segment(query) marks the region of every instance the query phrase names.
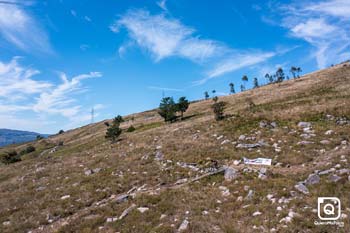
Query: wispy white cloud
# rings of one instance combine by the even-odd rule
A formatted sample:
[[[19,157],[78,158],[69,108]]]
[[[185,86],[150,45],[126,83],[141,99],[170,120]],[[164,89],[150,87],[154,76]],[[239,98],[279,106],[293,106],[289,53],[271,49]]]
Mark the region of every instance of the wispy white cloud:
[[[72,105],[75,103],[75,99],[71,96],[82,90],[81,83],[84,79],[102,77],[101,73],[97,72],[90,72],[92,73],[80,75],[73,77],[70,81],[64,73],[61,73],[60,76],[62,83],[50,91],[46,91],[40,94],[40,96],[37,100],[37,103],[33,106],[33,110],[37,112],[41,112],[53,114],[60,114],[66,117],[73,117],[77,115],[81,109],[81,105]]]
[[[325,14],[336,17],[340,17],[346,19],[350,19],[350,1],[346,0],[330,0],[326,1],[322,1],[318,3],[314,3],[307,6],[306,6],[305,10],[307,11],[324,13]]]
[[[123,15],[110,26],[111,31],[118,33],[122,27],[126,28],[130,37],[134,43],[151,54],[155,62],[159,62],[163,59],[176,56],[190,60],[201,65],[204,65],[210,69],[205,75],[205,77],[197,84],[201,84],[215,77],[218,77],[224,74],[268,59],[274,55],[273,53],[254,52],[250,54],[248,51],[240,51],[233,49],[218,41],[208,39],[204,39],[200,36],[196,34],[196,30],[183,24],[177,19],[167,17],[165,14],[151,15],[148,11],[142,10],[132,10]],[[119,53],[124,54],[127,47],[123,45],[119,47]]]
[[[118,32],[121,25],[127,28],[130,36],[139,46],[148,50],[154,57],[157,62],[164,58],[178,54],[183,41],[190,37],[194,30],[184,26],[177,20],[167,20],[164,15],[150,15],[148,11],[141,10],[130,11],[119,20],[114,23],[111,27],[111,31]]]
[[[243,54],[238,54],[232,57],[230,57],[218,63],[213,69],[209,71],[207,77],[203,79],[196,82],[194,83],[197,84],[202,84],[211,79],[239,69],[245,67],[254,65],[263,62],[272,57],[276,54],[271,52],[270,53],[266,53],[256,52],[258,53],[251,52],[253,53]]]
[[[103,76],[98,72],[92,72],[75,76],[69,79],[64,73],[60,73],[61,84],[55,84],[48,81],[38,80],[34,78],[41,72],[30,67],[24,67],[18,63],[18,58],[14,58],[9,62],[0,62],[0,118],[5,119],[4,114],[13,115],[15,119],[21,119],[22,114],[27,114],[36,115],[41,117],[46,116],[54,116],[66,118],[68,123],[80,124],[84,123],[83,117],[84,113],[83,104],[77,102],[77,96],[87,90],[82,83],[87,79],[96,78]],[[104,106],[97,104],[95,109],[100,109]],[[3,121],[0,126],[7,123]],[[38,120],[33,118],[33,122]]]
[[[30,68],[23,67],[18,65],[18,61],[19,57],[15,57],[8,63],[4,63],[0,61],[0,97],[13,98],[10,96],[22,97],[23,95],[27,95],[39,93],[53,86],[49,82],[36,80],[32,77],[40,73],[38,70]]]
[[[168,11],[166,4],[166,0],[160,0],[162,1],[158,1],[157,4],[162,10],[167,11]]]
[[[337,28],[325,22],[325,19],[319,18],[315,18],[317,19],[309,19],[308,21],[299,23],[291,28],[291,31],[294,37],[297,37],[306,39],[306,40],[311,42],[316,39],[328,37],[329,34],[335,32]]]
[[[149,89],[163,91],[168,91],[179,92],[183,92],[184,90],[185,89],[180,89],[165,87],[151,86],[146,87]]]
[[[134,45],[135,44],[131,41],[127,41],[129,42],[124,43],[120,46],[119,46],[118,50],[118,54],[120,58],[124,58],[125,54],[126,54],[128,49]]]
[[[182,45],[179,48],[179,56],[181,56],[185,58],[187,58],[198,63],[201,63],[215,56],[219,56],[226,49],[217,42],[216,41],[197,38],[190,38],[190,39],[183,41]]]
[[[49,40],[48,35],[35,19],[34,17],[30,15],[27,11],[23,9],[23,5],[16,1],[9,1],[17,4],[0,4],[0,33],[5,40],[14,45],[18,48],[24,51],[29,52],[54,53]]]
[[[89,22],[92,22],[91,18],[87,16],[85,16],[84,19]]]
[[[152,15],[148,12],[143,10],[139,10],[135,11],[130,11],[109,27],[112,31],[117,33],[122,26],[128,29],[129,35],[138,45],[151,53],[155,61],[159,61],[165,58],[173,56],[178,56],[186,58],[196,62],[200,62],[211,57],[220,50],[220,46],[218,42],[212,40],[204,39],[194,35],[195,31],[193,28],[185,26],[179,21],[175,19],[167,19],[164,14],[156,15]]]
[[[292,37],[299,38],[311,44],[315,49],[313,55],[316,59],[319,68],[323,68],[331,64],[340,62],[348,58],[348,51],[350,47],[350,31],[345,29],[350,27],[350,23],[348,19],[350,18],[350,2],[346,0],[326,0],[328,1],[313,2],[307,1],[299,2],[287,5],[278,5],[278,17],[283,16],[280,25],[288,29]]]
[[[77,14],[75,10],[71,10],[70,12],[72,16],[77,17]]]

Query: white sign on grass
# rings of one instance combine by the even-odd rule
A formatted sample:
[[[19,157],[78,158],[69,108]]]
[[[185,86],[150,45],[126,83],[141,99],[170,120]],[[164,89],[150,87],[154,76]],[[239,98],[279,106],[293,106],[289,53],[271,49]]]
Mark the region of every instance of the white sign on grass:
[[[244,164],[253,165],[266,165],[271,166],[272,160],[272,159],[265,158],[261,158],[251,159],[243,158],[243,160]]]

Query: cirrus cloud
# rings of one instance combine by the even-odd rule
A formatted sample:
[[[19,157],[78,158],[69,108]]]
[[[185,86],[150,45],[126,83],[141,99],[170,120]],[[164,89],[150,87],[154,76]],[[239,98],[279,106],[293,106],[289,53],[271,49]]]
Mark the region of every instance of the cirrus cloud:
[[[69,78],[64,73],[60,73],[60,77],[61,83],[57,84],[43,80],[39,80],[36,78],[40,72],[35,69],[21,65],[18,57],[14,57],[10,62],[0,62],[0,119],[9,119],[10,114],[12,119],[17,119],[19,123],[22,119],[26,119],[26,122],[33,122],[24,129],[36,130],[38,118],[43,119],[47,116],[54,117],[62,117],[66,119],[68,126],[76,126],[87,122],[88,114],[84,110],[85,106],[78,102],[78,96],[87,91],[83,83],[86,79],[98,78],[103,75],[98,72],[91,72],[86,74],[82,74]],[[18,128],[18,126],[9,124],[14,120],[7,121],[0,121],[0,127],[13,128]],[[45,120],[41,120],[42,125],[50,125],[51,123]],[[97,104],[95,109],[100,109],[103,105]],[[36,115],[38,117],[32,117]]]
[[[350,17],[350,2],[346,0],[328,0],[324,1],[302,1],[285,5],[278,5],[275,17],[282,19],[279,25],[289,30],[290,36],[306,41],[314,48],[313,55],[319,68],[324,68],[332,64],[341,62],[349,58],[350,38],[350,31],[346,29],[350,27],[349,19]]]
[[[26,52],[38,52],[48,54],[52,54],[54,53],[47,34],[34,17],[30,15],[28,11],[23,8],[23,4],[17,1],[6,1],[12,4],[0,4],[0,33],[3,38],[8,42],[12,44],[19,49]]]
[[[223,43],[212,39],[205,39],[198,35],[195,29],[185,25],[179,20],[169,17],[164,14],[153,15],[149,12],[145,10],[130,10],[123,15],[110,26],[110,30],[115,33],[119,33],[121,28],[126,28],[129,36],[133,43],[137,45],[149,53],[156,63],[168,57],[178,57],[186,59],[209,68],[205,73],[203,78],[195,83],[202,84],[213,78],[221,76],[232,71],[262,62],[274,56],[275,53],[258,51],[250,53],[250,49],[246,50],[239,50],[231,48]],[[119,50],[124,54],[127,46],[121,45]],[[128,41],[128,46],[131,44]]]

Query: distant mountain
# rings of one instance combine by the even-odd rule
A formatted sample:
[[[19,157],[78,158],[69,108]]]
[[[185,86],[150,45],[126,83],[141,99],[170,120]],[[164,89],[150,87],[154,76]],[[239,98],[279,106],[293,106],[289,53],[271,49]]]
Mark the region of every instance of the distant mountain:
[[[0,129],[0,147],[3,146],[11,144],[26,142],[32,141],[35,140],[38,135],[40,135],[44,137],[48,137],[50,135],[46,134],[40,134],[40,133],[24,131],[7,129]]]

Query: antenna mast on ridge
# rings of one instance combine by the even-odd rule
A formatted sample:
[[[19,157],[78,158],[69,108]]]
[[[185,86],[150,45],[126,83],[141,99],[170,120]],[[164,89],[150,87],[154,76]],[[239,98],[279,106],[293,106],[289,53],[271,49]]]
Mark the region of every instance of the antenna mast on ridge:
[[[91,113],[91,123],[94,123],[94,108],[92,108]]]

